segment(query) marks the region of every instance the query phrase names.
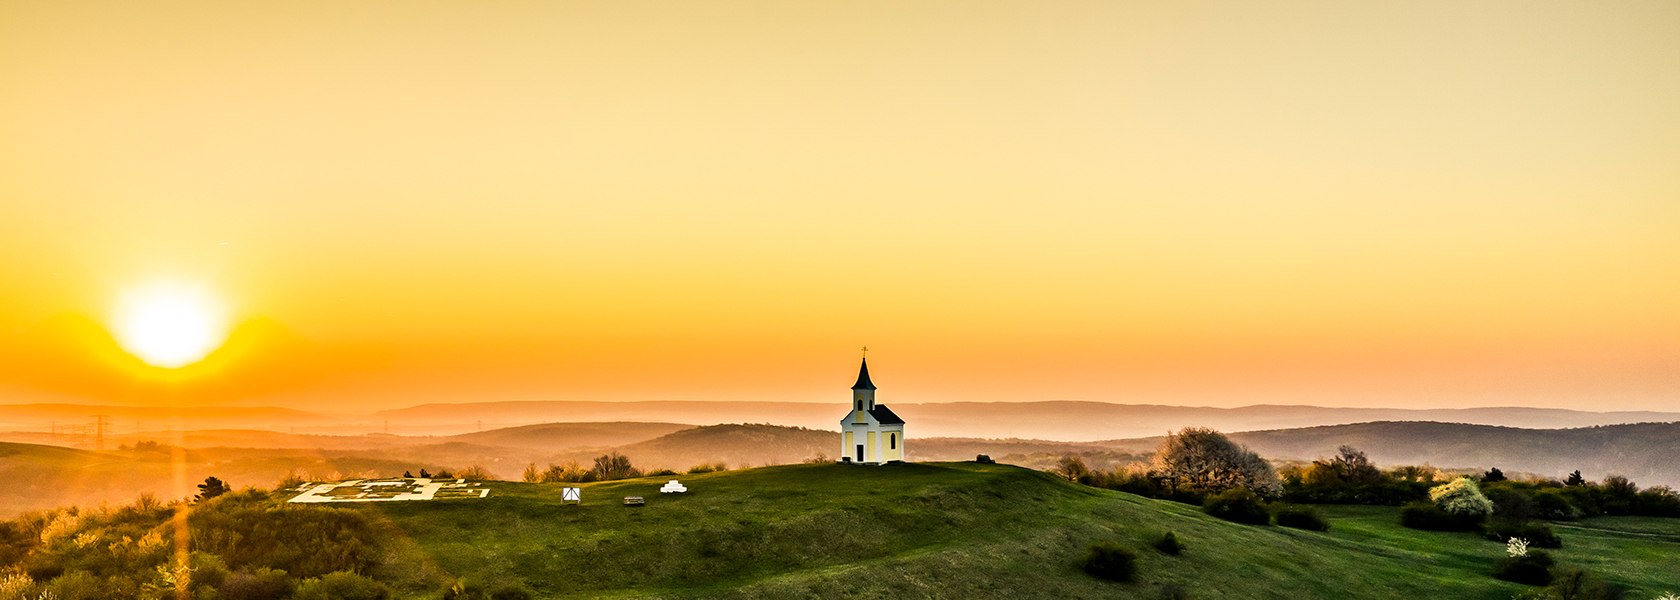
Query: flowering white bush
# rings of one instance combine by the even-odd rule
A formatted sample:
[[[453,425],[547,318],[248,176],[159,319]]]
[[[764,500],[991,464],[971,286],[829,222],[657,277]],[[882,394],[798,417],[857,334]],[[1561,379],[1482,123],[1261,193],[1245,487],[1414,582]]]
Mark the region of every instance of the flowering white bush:
[[[1529,541],[1523,538],[1517,537],[1513,537],[1508,540],[1507,547],[1507,552],[1508,556],[1515,558],[1528,556],[1528,551]]]
[[[1475,481],[1467,477],[1462,477],[1451,482],[1429,489],[1429,497],[1439,507],[1449,513],[1460,516],[1483,517],[1493,513],[1493,504],[1480,490]]]
[[[1656,598],[1655,600],[1680,600],[1680,596],[1672,592],[1667,592]]]

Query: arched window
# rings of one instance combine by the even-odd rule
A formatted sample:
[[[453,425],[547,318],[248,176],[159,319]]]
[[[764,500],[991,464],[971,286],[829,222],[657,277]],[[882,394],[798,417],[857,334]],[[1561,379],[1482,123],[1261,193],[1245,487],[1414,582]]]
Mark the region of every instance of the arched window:
[[[896,449],[896,433],[889,433],[889,439],[890,449]]]

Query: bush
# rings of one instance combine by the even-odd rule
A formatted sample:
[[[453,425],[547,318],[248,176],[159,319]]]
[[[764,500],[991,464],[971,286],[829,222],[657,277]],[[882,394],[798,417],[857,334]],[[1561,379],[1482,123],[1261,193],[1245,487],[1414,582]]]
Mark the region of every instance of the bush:
[[[1572,568],[1570,569],[1561,569],[1555,575],[1551,584],[1547,587],[1548,597],[1563,600],[1621,600],[1625,594],[1621,587],[1608,583],[1586,571]]]
[[[1502,557],[1496,561],[1493,571],[1493,576],[1499,579],[1534,586],[1542,586],[1551,582],[1550,568],[1553,564],[1553,560],[1550,555],[1542,551],[1531,551],[1526,556],[1512,557]]]
[[[1190,597],[1188,591],[1176,584],[1162,584],[1156,593],[1159,600],[1188,600]]]
[[[295,591],[296,585],[285,571],[265,567],[250,571],[241,571],[230,574],[219,589],[221,600],[283,600]]]
[[[1283,505],[1277,509],[1275,516],[1279,526],[1315,531],[1328,531],[1330,526],[1326,518],[1315,508],[1309,506],[1293,505]]]
[[[1539,490],[1531,498],[1533,506],[1533,516],[1543,519],[1552,520],[1574,520],[1582,517],[1582,511],[1571,503],[1561,492],[1549,490]]]
[[[519,583],[503,583],[489,589],[461,578],[442,594],[443,600],[529,600],[534,597],[531,591]]]
[[[1437,531],[1474,531],[1480,524],[1482,518],[1451,514],[1433,503],[1425,502],[1416,502],[1402,507],[1400,511],[1400,524],[1405,527],[1415,529]]]
[[[355,573],[344,571],[337,571],[325,575],[318,579],[309,579],[302,582],[297,588],[294,600],[388,600],[391,596],[390,590],[377,581]]]
[[[691,467],[686,473],[692,475],[727,471],[727,465],[721,461],[714,463],[705,463]]]
[[[1165,554],[1172,555],[1177,555],[1181,554],[1183,550],[1183,546],[1179,541],[1174,532],[1168,531],[1153,543],[1153,547]]]
[[[1255,493],[1243,488],[1233,488],[1207,499],[1203,507],[1204,513],[1226,520],[1239,523],[1255,525],[1269,525],[1271,516],[1261,499]]]
[[[39,598],[52,598],[58,600],[98,600],[109,597],[108,592],[100,579],[86,571],[76,570],[70,570],[45,585]]]
[[[1091,546],[1084,562],[1083,569],[1092,576],[1113,581],[1124,582],[1131,581],[1135,574],[1136,555],[1131,550],[1114,543],[1098,543]]]
[[[1488,539],[1504,543],[1513,538],[1525,538],[1532,547],[1557,549],[1562,547],[1561,539],[1555,534],[1550,526],[1542,523],[1497,520],[1488,525],[1485,530],[1485,534]]]

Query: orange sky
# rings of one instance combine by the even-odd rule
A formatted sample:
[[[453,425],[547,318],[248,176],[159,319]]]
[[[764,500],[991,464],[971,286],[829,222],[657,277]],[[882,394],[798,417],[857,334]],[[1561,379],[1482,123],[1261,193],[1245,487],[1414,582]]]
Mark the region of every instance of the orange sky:
[[[426,402],[516,399],[773,399],[844,402],[860,345],[870,344],[883,401],[1075,400],[1232,406],[1256,403],[1410,406],[1520,405],[1680,411],[1680,5],[1673,3],[1053,3],[926,2],[776,3],[554,3],[4,3],[0,11],[0,402],[268,404],[341,412]],[[229,350],[179,374],[141,368],[109,342],[107,316],[121,291],[157,279],[199,281],[217,291],[240,321]]]

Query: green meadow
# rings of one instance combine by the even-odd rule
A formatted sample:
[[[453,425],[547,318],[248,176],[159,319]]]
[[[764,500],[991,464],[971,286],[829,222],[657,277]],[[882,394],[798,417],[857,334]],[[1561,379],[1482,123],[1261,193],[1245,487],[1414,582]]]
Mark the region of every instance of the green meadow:
[[[434,596],[453,580],[488,587],[516,582],[538,597],[883,597],[1158,598],[1175,589],[1192,598],[1424,598],[1507,599],[1526,588],[1488,575],[1505,546],[1471,534],[1401,529],[1394,507],[1323,506],[1333,525],[1329,533],[1239,525],[1205,516],[1195,507],[1068,483],[1045,473],[1006,465],[932,463],[883,466],[794,465],[677,477],[690,488],[687,494],[665,495],[657,491],[667,477],[584,484],[582,505],[563,504],[560,484],[495,482],[487,499],[343,506],[329,510],[368,511],[390,535],[386,564],[404,566],[399,586],[416,597]],[[1554,552],[1561,565],[1588,569],[1626,588],[1632,600],[1680,590],[1680,521],[1616,516],[1555,525],[1566,546]],[[1092,579],[1079,566],[1091,543],[1116,541],[1137,551],[1139,576],[1129,584]],[[1159,553],[1149,544],[1169,530],[1187,547],[1179,557]],[[623,507],[622,497],[644,496],[644,507]]]

